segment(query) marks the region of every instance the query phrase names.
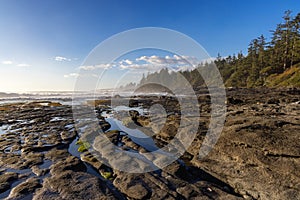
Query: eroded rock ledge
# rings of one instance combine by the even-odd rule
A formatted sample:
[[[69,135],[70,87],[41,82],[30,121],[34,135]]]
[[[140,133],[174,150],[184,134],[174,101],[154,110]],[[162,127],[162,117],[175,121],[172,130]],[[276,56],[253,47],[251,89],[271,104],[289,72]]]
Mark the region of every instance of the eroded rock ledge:
[[[74,146],[80,134],[75,130],[71,107],[54,103],[37,102],[33,103],[19,103],[0,106],[0,197],[8,199],[121,199],[291,199],[300,199],[300,145],[300,93],[297,89],[287,90],[264,89],[260,90],[238,89],[229,89],[228,93],[226,122],[222,134],[212,152],[202,160],[198,160],[198,153],[208,127],[210,110],[209,97],[206,93],[199,96],[199,107],[201,112],[199,121],[200,125],[196,139],[181,158],[164,169],[142,174],[130,174],[118,171],[105,166],[87,151],[81,153],[73,151]],[[131,107],[141,106],[146,108],[153,104],[160,103],[166,107],[168,117],[164,126],[155,123],[151,124],[147,116],[131,111],[131,121],[127,126],[138,125],[145,133],[151,129],[155,132],[153,138],[157,147],[162,147],[169,143],[174,137],[180,120],[180,108],[177,101],[172,98],[137,97],[131,103]],[[118,138],[118,132],[111,132],[107,131],[110,127],[105,118],[101,117],[102,112],[109,110],[107,106],[99,105],[97,109],[100,127],[107,132],[107,136],[112,143],[122,142],[124,151],[133,150],[142,154],[148,151],[135,143],[127,137]]]

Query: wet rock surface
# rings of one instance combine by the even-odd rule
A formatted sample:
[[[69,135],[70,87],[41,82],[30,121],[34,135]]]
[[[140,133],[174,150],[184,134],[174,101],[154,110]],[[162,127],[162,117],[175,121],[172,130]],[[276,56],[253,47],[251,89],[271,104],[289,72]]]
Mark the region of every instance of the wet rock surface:
[[[118,112],[109,107],[109,100],[98,101],[95,110],[98,128],[86,121],[80,122],[80,126],[75,129],[72,110],[70,106],[47,102],[18,103],[7,105],[0,105],[0,198],[13,199],[197,199],[300,199],[300,134],[300,92],[296,89],[263,89],[257,90],[232,88],[227,91],[227,113],[224,129],[217,143],[209,155],[202,159],[198,157],[200,147],[206,135],[210,119],[210,99],[208,94],[202,93],[198,96],[200,113],[199,126],[196,136],[192,143],[181,157],[162,169],[144,173],[127,173],[102,164],[107,162],[113,165],[136,162],[138,167],[146,170],[146,164],[135,158],[126,159],[125,152],[132,152],[153,162],[153,166],[159,166],[168,156],[154,156],[149,154],[153,149],[132,137],[129,130],[139,130],[151,138],[156,147],[169,149],[170,151],[184,149],[182,142],[176,138],[181,119],[180,105],[176,98],[167,96],[163,97],[137,96],[129,100],[130,109]],[[155,117],[151,116],[151,106],[159,104],[164,108],[166,112],[160,112]],[[114,143],[114,149],[106,148],[95,154],[95,150],[106,142]],[[127,127],[126,131],[117,129],[111,118],[117,119]],[[120,152],[117,160],[109,160],[109,155],[116,152]],[[97,131],[99,127],[108,141],[104,141]],[[139,109],[145,110],[143,114]]]
[[[199,160],[195,156],[192,161],[194,165],[206,170],[227,183],[234,188],[237,193],[248,199],[300,199],[300,156],[300,108],[299,101],[300,97],[298,93],[292,93],[288,91],[280,90],[272,90],[262,89],[261,91],[236,89],[228,92],[227,95],[240,100],[229,103],[225,126],[222,134],[212,152],[203,160]],[[197,153],[192,148],[188,152],[194,155]],[[193,144],[198,146],[197,141]]]
[[[71,170],[66,170],[54,176],[49,177],[44,180],[43,188],[36,192],[33,198],[37,200],[48,199],[115,199],[114,197],[107,187],[103,184],[101,180],[96,177],[86,173],[82,172],[75,172]]]
[[[31,197],[33,193],[36,189],[41,187],[41,185],[39,181],[39,179],[32,177],[30,178],[29,178],[25,181],[13,188],[10,193],[8,198],[6,199],[10,200],[17,199],[29,198]]]
[[[0,116],[1,126],[0,142],[1,146],[0,155],[0,168],[1,172],[0,177],[0,199],[46,199],[113,199],[117,198],[110,190],[105,182],[96,176],[89,173],[85,164],[78,158],[72,155],[68,149],[77,136],[72,117],[72,110],[70,106],[63,106],[58,103],[32,102],[34,103],[21,103],[1,106]]]

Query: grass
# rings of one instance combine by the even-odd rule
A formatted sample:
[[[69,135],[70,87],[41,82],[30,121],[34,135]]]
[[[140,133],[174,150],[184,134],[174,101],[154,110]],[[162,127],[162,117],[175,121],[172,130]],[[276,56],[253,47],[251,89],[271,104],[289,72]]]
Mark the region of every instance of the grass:
[[[300,64],[298,64],[288,69],[284,72],[280,74],[276,74],[270,75],[267,79],[267,86],[274,87],[289,87],[287,86],[294,87],[300,87]]]

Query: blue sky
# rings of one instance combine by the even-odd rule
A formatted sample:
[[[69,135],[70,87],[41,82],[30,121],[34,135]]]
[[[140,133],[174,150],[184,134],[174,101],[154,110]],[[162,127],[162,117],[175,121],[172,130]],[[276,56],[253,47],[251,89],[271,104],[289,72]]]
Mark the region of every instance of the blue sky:
[[[154,1],[138,0],[118,1],[112,0],[108,1],[56,0],[25,0],[21,1],[15,0],[0,0],[0,71],[1,75],[0,84],[0,91],[23,91],[46,90],[73,90],[77,70],[91,50],[101,42],[114,34],[134,28],[143,27],[162,27],[172,29],[184,33],[202,45],[213,58],[219,53],[224,56],[246,50],[250,40],[262,34],[269,37],[269,31],[275,28],[277,23],[281,22],[284,11],[290,9],[295,14],[300,12],[300,3],[295,0],[283,0],[279,1],[269,0],[255,0],[239,1],[235,0],[185,1]]]

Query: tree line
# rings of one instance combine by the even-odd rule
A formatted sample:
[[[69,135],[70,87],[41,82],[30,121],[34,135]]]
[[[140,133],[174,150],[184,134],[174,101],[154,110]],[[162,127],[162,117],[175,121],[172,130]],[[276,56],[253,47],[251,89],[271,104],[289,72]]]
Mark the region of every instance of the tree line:
[[[143,85],[150,82],[168,81],[175,86],[182,83],[177,81],[179,76],[184,76],[189,83],[195,88],[202,86],[205,84],[198,70],[209,69],[210,65],[215,64],[218,68],[223,78],[224,83],[228,87],[258,87],[265,86],[267,78],[271,75],[280,74],[299,63],[300,63],[300,13],[294,16],[290,10],[289,10],[284,13],[282,22],[276,25],[276,29],[271,31],[271,37],[268,41],[263,34],[251,41],[248,47],[248,51],[245,56],[242,52],[224,57],[218,55],[216,59],[211,63],[202,63],[195,69],[175,72],[175,71],[170,72],[166,68],[159,71],[145,75],[143,77],[138,85]],[[182,85],[178,85],[178,87],[182,87]]]
[[[266,82],[266,78],[273,74],[278,74],[282,73],[294,65],[300,62],[300,12],[295,16],[291,16],[291,11],[287,10],[283,17],[283,22],[277,25],[275,30],[272,30],[272,35],[269,41],[262,35],[252,40],[248,47],[248,53],[246,57],[240,52],[236,57],[235,55],[224,58],[219,56],[215,62],[219,69],[227,86],[253,87],[264,86]]]

